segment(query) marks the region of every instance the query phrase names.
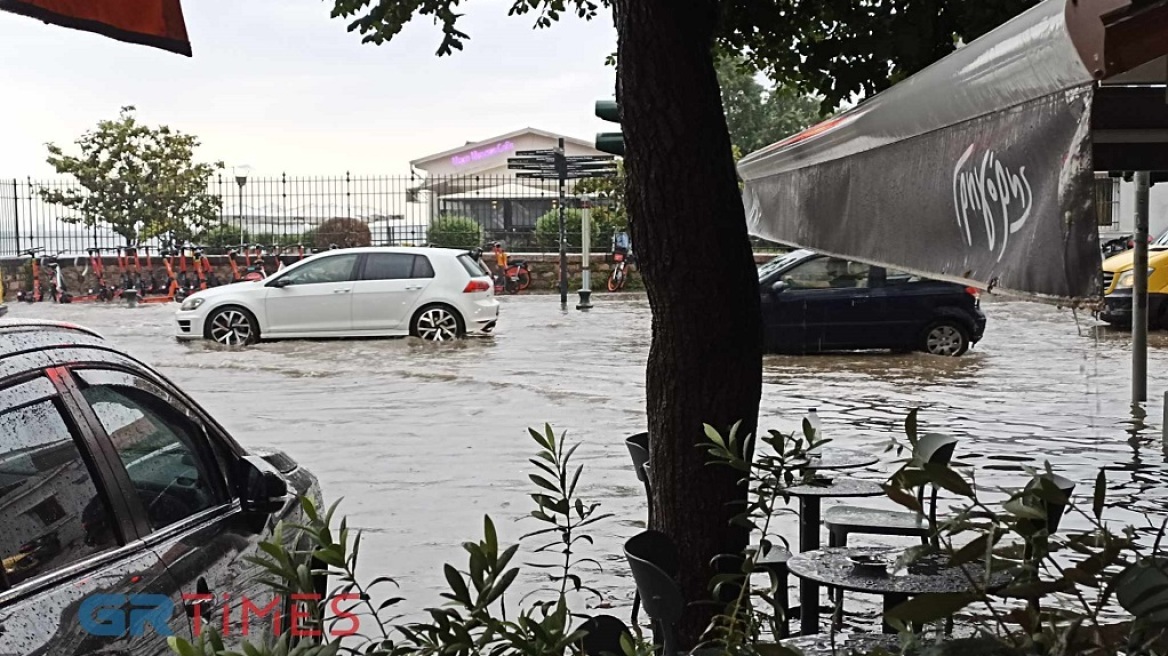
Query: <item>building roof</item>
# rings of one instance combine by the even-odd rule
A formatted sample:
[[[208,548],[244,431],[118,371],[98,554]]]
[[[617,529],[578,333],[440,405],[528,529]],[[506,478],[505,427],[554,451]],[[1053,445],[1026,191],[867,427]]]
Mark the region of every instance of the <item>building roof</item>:
[[[595,150],[595,145],[587,141],[534,128],[528,127],[475,142],[471,142],[437,153],[413,160],[409,163],[412,167],[423,168],[425,164],[447,158],[464,151],[470,150],[477,146],[488,145],[526,135],[534,135],[554,139],[563,138],[568,143]]]

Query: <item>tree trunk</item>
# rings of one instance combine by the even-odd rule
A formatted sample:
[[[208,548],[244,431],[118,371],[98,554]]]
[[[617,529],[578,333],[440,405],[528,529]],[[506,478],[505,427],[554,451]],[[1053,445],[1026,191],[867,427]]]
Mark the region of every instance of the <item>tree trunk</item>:
[[[742,529],[732,528],[728,520],[740,511],[745,492],[733,470],[707,465],[706,452],[696,447],[705,440],[702,424],[709,423],[723,432],[740,420],[742,434],[755,432],[761,389],[761,324],[757,278],[711,49],[719,4],[716,0],[618,0],[615,13],[618,36],[618,94],[626,143],[627,201],[634,246],[652,310],[652,339],[646,375],[647,405],[655,527],[672,537],[680,551],[681,585],[689,605],[679,629],[680,647],[691,648],[719,608],[691,603],[710,598],[711,558],[722,553],[740,553],[748,537]]]

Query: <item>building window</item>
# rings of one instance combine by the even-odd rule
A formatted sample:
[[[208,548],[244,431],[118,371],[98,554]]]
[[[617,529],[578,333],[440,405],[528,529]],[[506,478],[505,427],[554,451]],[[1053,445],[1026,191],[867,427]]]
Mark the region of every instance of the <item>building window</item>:
[[[1097,177],[1095,181],[1095,198],[1098,226],[1102,228],[1118,228],[1120,215],[1120,179],[1109,177]]]

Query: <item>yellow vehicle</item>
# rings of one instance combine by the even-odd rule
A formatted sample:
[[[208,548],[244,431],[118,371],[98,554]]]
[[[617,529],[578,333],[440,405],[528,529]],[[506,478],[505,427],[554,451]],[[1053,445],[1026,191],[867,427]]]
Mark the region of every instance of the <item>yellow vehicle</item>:
[[[6,289],[5,289],[2,276],[0,276],[0,318],[7,314],[8,309],[5,300]]]
[[[1099,312],[1099,318],[1113,325],[1124,327],[1130,326],[1132,319],[1132,294],[1135,278],[1133,269],[1134,249],[1130,249],[1106,259],[1103,263],[1104,308]],[[1148,245],[1148,320],[1150,328],[1168,328],[1168,230]]]

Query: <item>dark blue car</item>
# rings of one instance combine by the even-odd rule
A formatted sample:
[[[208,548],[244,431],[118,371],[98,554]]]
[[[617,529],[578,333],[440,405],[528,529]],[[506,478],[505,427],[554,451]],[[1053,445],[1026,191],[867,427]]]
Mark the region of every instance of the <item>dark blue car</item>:
[[[987,319],[979,307],[977,290],[956,284],[926,279],[906,273],[818,254],[808,250],[797,250],[769,261],[759,268],[765,348],[768,352],[799,353],[865,349],[918,350],[937,355],[960,356],[982,337]]]

